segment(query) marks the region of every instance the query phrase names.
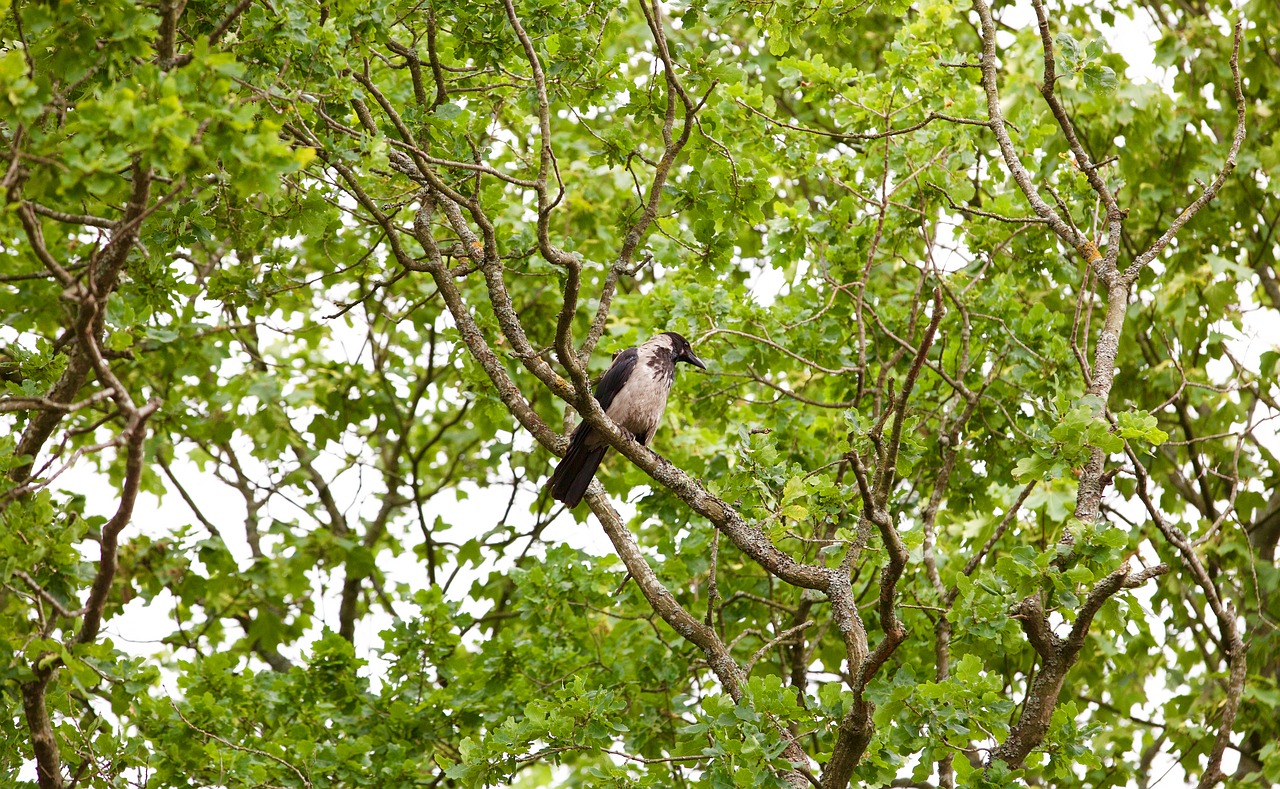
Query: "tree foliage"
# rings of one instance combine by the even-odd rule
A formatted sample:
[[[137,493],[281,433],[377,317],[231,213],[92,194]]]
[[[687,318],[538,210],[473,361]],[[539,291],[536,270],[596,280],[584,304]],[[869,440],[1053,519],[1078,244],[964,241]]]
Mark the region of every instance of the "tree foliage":
[[[0,703],[0,772],[7,784],[41,786],[825,786],[1152,786],[1167,770],[1202,785],[1280,782],[1276,545],[1280,542],[1278,247],[1280,13],[1268,3],[955,4],[949,0],[690,2],[159,0],[153,3],[0,0],[0,318]],[[709,374],[682,373],[652,451],[619,434],[588,393],[610,355],[665,329],[692,338]],[[580,511],[559,510],[539,489],[578,414],[617,448]],[[1116,46],[1135,28],[1152,33],[1152,48]],[[575,549],[602,528],[613,551]]]

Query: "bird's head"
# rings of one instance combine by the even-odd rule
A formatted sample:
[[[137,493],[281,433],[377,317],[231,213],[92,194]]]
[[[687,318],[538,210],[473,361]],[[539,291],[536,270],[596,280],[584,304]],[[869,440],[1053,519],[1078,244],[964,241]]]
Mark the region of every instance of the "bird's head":
[[[665,332],[664,335],[669,338],[675,362],[686,362],[701,369],[706,370],[706,365],[693,351],[690,344],[686,338],[679,334],[674,332]]]

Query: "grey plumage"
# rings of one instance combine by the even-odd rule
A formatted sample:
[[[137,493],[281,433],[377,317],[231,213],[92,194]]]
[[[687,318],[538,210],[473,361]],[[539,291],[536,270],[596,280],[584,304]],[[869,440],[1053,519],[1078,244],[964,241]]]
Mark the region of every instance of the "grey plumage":
[[[674,379],[676,362],[687,362],[705,370],[705,365],[693,352],[687,340],[676,332],[667,332],[657,335],[639,346],[619,353],[596,387],[595,396],[605,413],[622,429],[630,433],[641,443],[647,445],[653,437],[661,420]],[[573,432],[568,450],[549,480],[552,497],[572,508],[580,502],[608,448],[606,439],[583,422]]]

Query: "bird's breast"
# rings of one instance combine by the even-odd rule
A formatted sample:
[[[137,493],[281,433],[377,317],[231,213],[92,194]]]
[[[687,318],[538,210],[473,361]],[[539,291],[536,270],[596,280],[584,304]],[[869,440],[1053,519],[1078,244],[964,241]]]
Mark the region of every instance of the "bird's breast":
[[[644,365],[637,365],[636,370],[614,399],[606,413],[619,426],[637,436],[644,437],[651,436],[662,417],[671,387],[673,377]]]

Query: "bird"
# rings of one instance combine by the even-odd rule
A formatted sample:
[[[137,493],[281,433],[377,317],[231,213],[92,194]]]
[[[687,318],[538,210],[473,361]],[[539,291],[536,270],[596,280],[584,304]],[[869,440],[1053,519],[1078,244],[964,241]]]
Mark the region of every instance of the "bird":
[[[676,363],[685,362],[706,371],[706,365],[693,351],[687,339],[676,332],[662,332],[636,347],[629,348],[615,355],[611,365],[598,382],[594,395],[600,406],[613,422],[645,446],[651,441],[661,420],[674,379]],[[584,421],[572,433],[568,449],[548,481],[552,497],[572,509],[579,504],[609,447],[606,438]]]

